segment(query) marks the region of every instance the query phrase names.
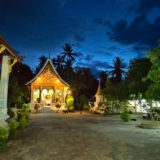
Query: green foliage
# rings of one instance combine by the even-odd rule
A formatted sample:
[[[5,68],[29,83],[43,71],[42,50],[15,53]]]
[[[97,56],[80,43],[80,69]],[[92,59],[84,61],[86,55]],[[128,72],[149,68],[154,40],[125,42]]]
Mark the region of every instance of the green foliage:
[[[13,67],[10,76],[8,91],[8,105],[12,107],[14,107],[16,104],[19,108],[24,103],[28,103],[30,100],[30,92],[28,87],[24,85],[27,81],[33,77],[33,74],[29,67],[27,65],[23,64],[16,63]]]
[[[125,71],[124,70],[126,67],[123,62],[123,61],[124,60],[119,57],[115,57],[113,60],[113,66],[109,66],[108,68],[112,69],[109,73],[111,74],[112,78],[111,77],[112,81],[113,82],[114,82],[118,83],[122,81],[122,76],[124,75]]]
[[[98,106],[99,111],[100,110],[103,110],[104,112],[104,114],[120,113],[122,109],[126,102],[117,100],[111,101],[113,100],[105,102],[100,102]]]
[[[22,117],[25,117],[29,122],[30,113],[31,112],[27,111],[22,110],[22,111],[17,112],[17,118],[18,122]]]
[[[3,127],[0,127],[0,146],[6,143],[7,140],[9,135],[8,129]]]
[[[8,114],[10,118],[12,118],[16,115],[15,114],[9,106],[8,109],[7,114]]]
[[[80,103],[79,103],[81,108],[83,109],[87,109],[89,104],[88,105],[88,101],[85,95],[81,95],[80,98]]]
[[[22,109],[25,110],[29,109],[29,105],[27,103],[23,103],[25,104],[22,104]]]
[[[66,100],[66,107],[69,111],[73,111],[74,109],[74,100],[73,96],[69,95],[67,95]]]
[[[149,87],[149,88],[146,93],[147,97],[147,98],[151,99],[158,100],[160,99],[160,92],[159,94],[160,88],[160,57],[159,59],[160,55],[160,41],[158,41],[158,46],[156,48],[152,49],[150,49],[148,53],[146,55],[147,59],[148,57],[150,61],[152,65],[151,64],[151,69],[149,71],[147,75],[147,76],[143,79],[148,80],[148,79],[152,82],[150,86]]]
[[[129,96],[128,92],[128,89],[126,84],[125,83],[125,82],[116,83],[116,84],[109,81],[111,80],[107,79],[105,87],[102,91],[103,96],[109,101],[111,101],[118,100],[123,101],[127,99],[128,99],[128,94]]]
[[[151,64],[148,58],[143,58],[139,59],[135,59],[131,60],[129,65],[128,70],[126,74],[126,85],[128,86],[129,94],[133,94],[138,95],[139,92],[142,93],[143,96],[145,96],[145,93],[148,88],[149,84],[150,86],[150,81],[148,80],[144,82],[143,80],[142,82],[143,77],[145,77],[148,73],[151,67]]]
[[[120,114],[120,118],[125,122],[128,122],[131,118],[128,110],[125,108],[123,112]]]
[[[35,104],[34,108],[37,112],[39,110],[40,106],[40,104]]]
[[[23,117],[19,120],[19,128],[23,130],[28,124],[28,121],[25,116],[21,116]]]
[[[19,126],[19,122],[18,122],[14,120],[13,121],[9,123],[9,137],[15,137],[17,134],[17,129]]]

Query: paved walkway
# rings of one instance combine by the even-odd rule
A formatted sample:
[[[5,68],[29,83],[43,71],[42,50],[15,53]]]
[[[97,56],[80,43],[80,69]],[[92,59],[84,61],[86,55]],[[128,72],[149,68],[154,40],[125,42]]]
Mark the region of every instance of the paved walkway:
[[[63,114],[49,113],[41,113],[37,114],[32,115],[29,127],[27,128],[21,133],[15,139],[8,142],[4,148],[0,148],[0,160],[160,160],[160,130],[152,130],[142,129],[135,126],[140,122],[128,122],[126,123],[121,121],[118,116],[111,116],[103,117],[96,115],[81,115],[78,113]]]

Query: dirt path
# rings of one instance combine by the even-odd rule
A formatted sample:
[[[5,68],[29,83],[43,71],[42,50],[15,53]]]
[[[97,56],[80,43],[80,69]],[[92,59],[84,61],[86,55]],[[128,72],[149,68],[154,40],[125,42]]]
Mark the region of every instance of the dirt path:
[[[160,130],[147,130],[136,127],[139,122],[131,122],[127,123],[123,122],[116,116],[101,117],[96,115],[65,114],[47,113],[35,114],[32,115],[29,127],[24,130],[17,138],[8,142],[4,148],[0,148],[0,160],[160,160]]]

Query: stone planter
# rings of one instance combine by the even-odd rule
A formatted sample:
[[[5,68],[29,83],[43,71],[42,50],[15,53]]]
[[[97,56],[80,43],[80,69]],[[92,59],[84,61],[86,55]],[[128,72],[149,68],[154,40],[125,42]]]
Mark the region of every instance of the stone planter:
[[[149,129],[160,129],[160,124],[153,124],[141,123],[140,127],[142,128]]]

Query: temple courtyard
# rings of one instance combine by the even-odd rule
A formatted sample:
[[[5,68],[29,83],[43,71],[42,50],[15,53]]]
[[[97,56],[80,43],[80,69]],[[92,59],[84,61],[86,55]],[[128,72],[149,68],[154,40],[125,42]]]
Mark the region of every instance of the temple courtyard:
[[[93,114],[76,112],[76,113],[62,113],[58,114],[56,113],[42,113],[32,114],[29,126],[23,131],[14,139],[7,142],[5,146],[0,148],[0,160],[136,160],[159,160],[160,154],[160,130],[146,129],[142,129],[136,126],[141,122],[138,116],[138,121],[122,122],[118,115],[109,115],[105,117],[98,115]]]

